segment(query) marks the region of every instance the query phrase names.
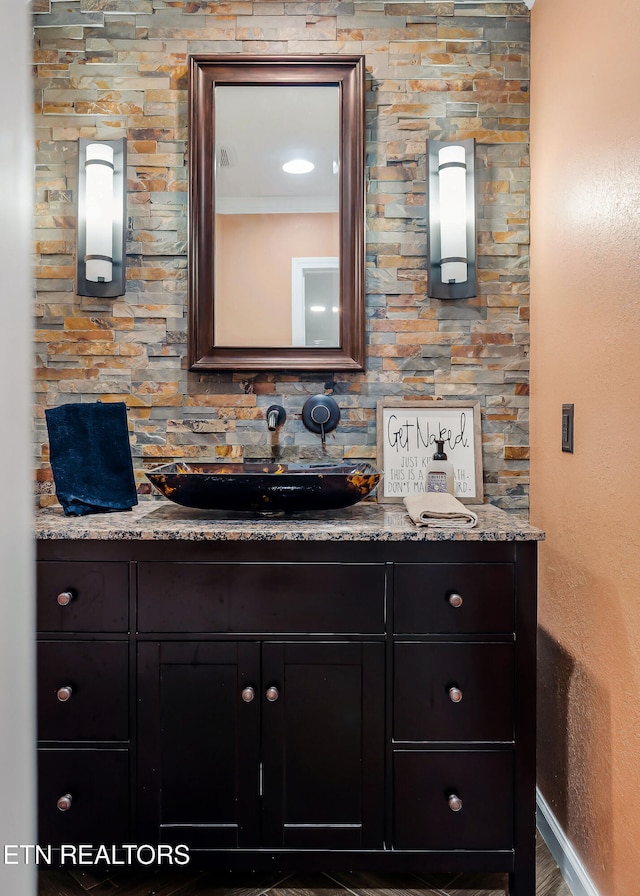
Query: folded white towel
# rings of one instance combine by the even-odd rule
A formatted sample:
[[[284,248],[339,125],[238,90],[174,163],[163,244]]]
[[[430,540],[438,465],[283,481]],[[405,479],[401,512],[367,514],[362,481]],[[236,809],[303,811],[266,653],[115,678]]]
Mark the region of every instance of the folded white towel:
[[[463,529],[472,528],[477,524],[477,514],[471,510],[451,494],[444,492],[427,492],[410,496],[404,497],[404,503],[413,522],[419,526],[426,526],[438,528],[459,528]]]

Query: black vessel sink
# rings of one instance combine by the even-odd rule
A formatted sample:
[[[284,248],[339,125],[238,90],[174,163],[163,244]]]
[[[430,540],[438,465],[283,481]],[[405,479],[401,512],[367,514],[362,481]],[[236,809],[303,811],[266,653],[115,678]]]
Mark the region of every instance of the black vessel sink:
[[[230,464],[176,462],[161,466],[146,472],[146,476],[159,491],[173,502],[188,507],[213,510],[246,511],[265,513],[283,513],[339,509],[355,504],[370,494],[383,475],[367,463],[351,465],[254,463]]]

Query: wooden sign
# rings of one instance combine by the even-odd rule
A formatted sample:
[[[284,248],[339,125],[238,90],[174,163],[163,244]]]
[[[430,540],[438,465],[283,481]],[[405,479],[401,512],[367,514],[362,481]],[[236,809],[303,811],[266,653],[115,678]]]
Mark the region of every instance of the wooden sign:
[[[425,492],[427,471],[437,447],[436,440],[444,440],[444,451],[454,468],[455,496],[465,504],[483,503],[483,483],[480,408],[480,402],[419,401],[399,403],[397,399],[384,399],[377,404],[377,465],[384,474],[377,492],[379,502],[401,502],[405,496]]]

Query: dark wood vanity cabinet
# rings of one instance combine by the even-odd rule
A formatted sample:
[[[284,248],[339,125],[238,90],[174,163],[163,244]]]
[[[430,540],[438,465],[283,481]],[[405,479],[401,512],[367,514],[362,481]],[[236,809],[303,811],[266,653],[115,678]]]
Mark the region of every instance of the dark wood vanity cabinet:
[[[143,642],[139,648],[139,777],[146,842],[188,843],[201,848],[355,849],[382,846],[383,769],[384,651],[381,643],[308,642]]]
[[[471,563],[445,565],[399,564],[395,567],[393,634],[393,767],[394,847],[402,849],[434,849],[511,850],[514,846],[515,821],[513,799],[516,690],[514,624],[516,609],[514,598],[514,567],[503,563],[492,566]]]
[[[384,746],[384,649],[385,565],[380,563],[146,562],[137,563],[139,637],[138,652],[138,731],[141,810],[147,838],[190,843],[205,848],[356,849],[382,846]]]
[[[123,842],[131,835],[130,747],[133,727],[129,694],[131,679],[129,562],[105,562],[96,559],[39,561],[37,567],[37,716],[39,745],[38,758],[38,843],[57,847],[61,844]]]
[[[193,858],[224,869],[495,870],[509,873],[511,896],[534,896],[536,541],[232,541],[40,541],[39,552],[39,678],[41,843],[74,842],[73,818],[88,810],[95,842],[187,844]],[[61,608],[56,595],[68,593],[74,598]],[[67,794],[72,803],[61,811],[56,802]]]

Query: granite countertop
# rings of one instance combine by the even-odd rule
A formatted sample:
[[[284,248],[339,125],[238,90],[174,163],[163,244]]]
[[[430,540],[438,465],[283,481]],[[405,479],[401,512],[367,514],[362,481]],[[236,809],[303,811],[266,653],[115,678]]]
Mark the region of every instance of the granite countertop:
[[[88,515],[83,517],[65,517],[61,507],[57,506],[37,511],[34,524],[36,539],[99,540],[134,540],[237,541],[261,540],[306,541],[536,541],[544,540],[544,532],[530,525],[524,518],[507,513],[489,504],[472,506],[478,517],[478,525],[472,529],[443,529],[414,526],[402,504],[378,504],[367,500],[347,509],[271,517],[265,515],[196,510],[157,500],[144,500],[130,511]]]

